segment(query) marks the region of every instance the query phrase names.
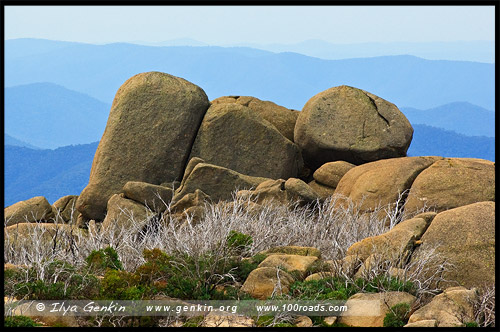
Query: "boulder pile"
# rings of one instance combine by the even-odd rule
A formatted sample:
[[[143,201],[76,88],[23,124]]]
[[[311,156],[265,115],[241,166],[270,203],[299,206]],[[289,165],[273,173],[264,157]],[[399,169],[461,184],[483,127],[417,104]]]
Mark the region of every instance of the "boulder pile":
[[[398,206],[401,211],[416,215],[403,221],[387,233],[355,243],[348,249],[346,257],[340,262],[349,274],[370,272],[376,262],[388,261],[402,269],[418,259],[426,247],[433,247],[457,268],[444,274],[442,289],[449,288],[440,297],[412,314],[408,326],[449,326],[458,324],[456,318],[433,309],[471,292],[462,287],[472,288],[495,280],[495,253],[495,163],[487,160],[433,156],[406,157],[413,133],[412,126],[395,105],[366,91],[348,86],[333,87],[312,97],[300,112],[249,96],[224,96],[210,102],[201,88],[181,78],[158,72],[146,72],[131,77],[118,90],[112,105],[106,128],[94,157],[88,184],[78,196],[66,196],[51,205],[41,196],[9,206],[4,210],[6,233],[15,227],[29,227],[29,223],[61,223],[86,228],[91,221],[106,227],[118,224],[128,228],[131,223],[170,214],[179,216],[196,215],[198,222],[203,222],[201,206],[206,202],[230,201],[235,197],[252,199],[253,208],[266,201],[282,203],[293,201],[305,205],[324,200],[333,195],[341,197],[335,204],[344,204],[348,200],[359,203],[360,213]],[[272,252],[249,276],[241,288],[256,298],[265,298],[274,293],[286,293],[295,276],[302,275],[321,255],[315,248]],[[414,298],[407,293],[383,294],[385,303],[413,303]],[[364,325],[381,326],[383,317],[378,315]],[[386,305],[376,309],[385,314],[391,307]],[[321,278],[331,272],[320,271],[314,278]],[[344,317],[343,323],[356,324]],[[454,280],[455,284],[447,284],[445,280]],[[281,289],[275,288],[278,278]],[[370,296],[378,300],[383,295]]]

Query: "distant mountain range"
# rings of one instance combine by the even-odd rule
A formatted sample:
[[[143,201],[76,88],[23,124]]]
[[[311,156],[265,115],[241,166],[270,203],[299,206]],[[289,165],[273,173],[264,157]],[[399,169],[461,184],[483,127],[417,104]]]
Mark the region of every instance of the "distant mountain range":
[[[21,140],[15,138],[9,135],[4,133],[4,145],[16,146],[21,147],[26,147],[32,149],[38,150],[41,148],[32,145],[28,143]]]
[[[5,41],[5,83],[7,87],[38,82],[51,82],[88,95],[109,104],[121,84],[137,73],[148,71],[160,71],[184,78],[202,87],[210,99],[226,95],[249,95],[265,100],[270,100],[289,108],[300,110],[308,99],[318,93],[331,87],[345,84],[366,90],[394,103],[400,107],[411,107],[419,109],[426,109],[457,101],[465,101],[487,109],[493,109],[495,97],[494,64],[462,61],[442,61],[426,60],[412,56],[387,56],[341,60],[325,60],[294,53],[275,53],[246,47],[196,47],[182,46],[158,47],[119,43],[103,45],[82,44],[27,39]]]
[[[84,94],[50,83],[35,83],[26,85],[5,88],[5,133],[36,147],[53,149],[59,147],[74,144],[83,144],[100,140],[106,124],[110,109],[110,105]]]
[[[414,134],[410,147],[407,152],[409,156],[437,156],[450,157],[477,158],[495,161],[495,138],[482,136],[467,136],[450,131],[424,125],[413,124]]]
[[[401,110],[412,124],[422,124],[454,131],[461,134],[469,136],[482,136],[495,137],[495,112],[483,108],[466,102],[456,102],[425,110],[420,110],[412,108],[401,108]]]
[[[63,147],[53,150],[35,150],[23,147],[5,145],[4,150],[4,207],[39,195],[46,197],[51,204],[60,197],[67,195],[78,195],[88,183],[91,166],[98,143]]]
[[[313,39],[291,44],[279,43],[269,44],[247,43],[219,44],[216,46],[229,47],[249,47],[278,53],[283,52],[292,52],[314,57],[331,60],[394,55],[411,55],[430,60],[445,60],[468,61],[491,63],[495,63],[495,45],[494,41],[465,41],[443,42],[383,42],[361,43],[331,43],[321,40]],[[211,46],[207,43],[189,38],[179,38],[160,42],[132,41],[129,43],[150,46]]]
[[[446,42],[398,42],[348,43],[339,44],[326,42],[322,40],[307,40],[302,42],[293,44],[238,44],[233,46],[245,46],[275,52],[293,52],[315,57],[332,60],[341,59],[371,57],[393,55],[411,55],[430,60],[445,60],[468,61],[491,63],[495,62],[495,41],[468,41]],[[187,40],[183,42],[190,42],[194,44],[194,41]],[[177,40],[178,46],[182,40]]]

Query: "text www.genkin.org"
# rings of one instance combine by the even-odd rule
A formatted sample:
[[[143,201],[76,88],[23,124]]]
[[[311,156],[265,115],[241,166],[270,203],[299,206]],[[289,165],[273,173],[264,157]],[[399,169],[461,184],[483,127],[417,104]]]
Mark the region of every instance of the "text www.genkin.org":
[[[347,311],[347,306],[344,304],[327,304],[315,302],[307,303],[250,303],[252,301],[246,301],[246,303],[240,303],[236,304],[230,303],[218,304],[209,304],[205,303],[178,305],[174,306],[156,305],[150,305],[146,306],[146,312],[174,312],[178,314],[187,313],[205,313],[215,311],[237,314],[267,314],[283,312],[292,313],[301,313],[314,314],[323,313],[326,315],[338,314]]]

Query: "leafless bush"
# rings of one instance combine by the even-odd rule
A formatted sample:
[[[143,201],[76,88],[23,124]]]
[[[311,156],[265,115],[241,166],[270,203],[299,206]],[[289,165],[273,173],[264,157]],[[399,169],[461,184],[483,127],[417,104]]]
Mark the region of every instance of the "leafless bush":
[[[266,249],[278,246],[291,245],[316,247],[321,250],[324,259],[341,259],[352,244],[368,237],[385,233],[402,220],[411,216],[403,214],[402,193],[395,204],[377,208],[370,212],[363,212],[359,208],[362,202],[356,203],[340,195],[334,195],[324,201],[306,206],[295,203],[268,202],[261,205],[255,205],[255,201],[249,198],[240,198],[234,193],[232,202],[205,203],[202,221],[195,222],[192,215],[183,220],[170,213],[170,205],[164,202],[167,209],[165,213],[141,220],[126,210],[121,211],[131,221],[126,224],[113,224],[106,228],[91,221],[88,230],[82,230],[70,225],[60,228],[46,240],[48,231],[40,225],[35,225],[26,235],[5,239],[4,261],[17,265],[36,268],[38,278],[44,280],[48,264],[55,260],[64,260],[77,267],[85,265],[85,259],[92,251],[103,249],[110,246],[116,250],[125,270],[132,271],[145,262],[143,255],[144,250],[156,248],[180,258],[176,263],[179,269],[187,267],[188,263],[182,257],[194,258],[195,262],[202,258],[210,257],[210,265],[202,267],[198,266],[190,272],[198,276],[209,275],[211,285],[216,285],[219,281],[231,279],[231,273],[217,276],[216,267],[226,263],[233,253],[227,245],[226,240],[231,230],[250,235],[254,241],[245,250],[244,255],[252,255]],[[419,279],[419,272],[428,269],[431,253],[428,260],[420,261],[413,274],[408,272],[408,280],[419,282],[419,289],[428,289],[428,281]],[[146,207],[148,216],[154,213]],[[385,271],[374,271],[373,276]],[[347,204],[337,204],[340,199]],[[54,222],[59,223],[60,218],[56,217]]]
[[[474,303],[474,314],[476,323],[481,327],[495,327],[495,284],[482,287],[479,291],[479,296],[478,301]]]

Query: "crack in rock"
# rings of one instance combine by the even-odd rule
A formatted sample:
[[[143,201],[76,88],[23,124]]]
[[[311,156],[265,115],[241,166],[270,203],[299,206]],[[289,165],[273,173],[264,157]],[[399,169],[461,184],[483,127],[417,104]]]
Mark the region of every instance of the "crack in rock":
[[[369,99],[375,108],[376,111],[379,116],[380,117],[384,120],[388,127],[390,126],[390,124],[388,120],[380,113],[374,99],[372,98],[367,94],[366,95]]]

